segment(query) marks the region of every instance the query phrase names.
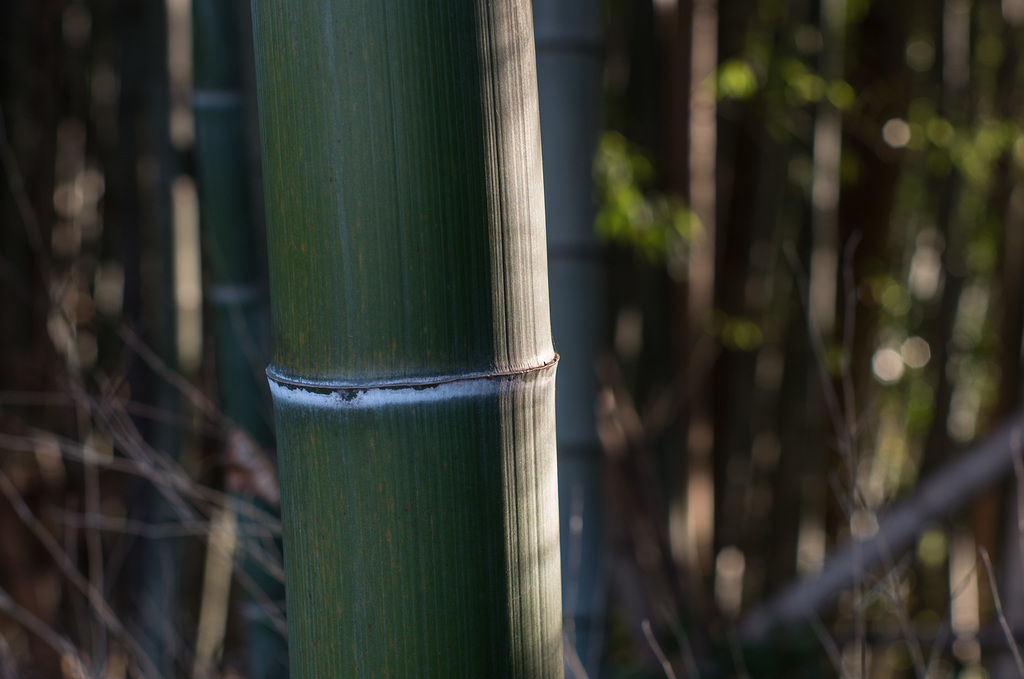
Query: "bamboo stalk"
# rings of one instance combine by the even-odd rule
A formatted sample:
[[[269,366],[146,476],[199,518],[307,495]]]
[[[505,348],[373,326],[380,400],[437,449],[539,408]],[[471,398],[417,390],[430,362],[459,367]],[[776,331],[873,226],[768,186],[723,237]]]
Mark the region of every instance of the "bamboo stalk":
[[[242,78],[235,3],[227,0],[198,0],[193,8],[195,63],[195,86],[193,98],[197,138],[196,150],[204,237],[204,251],[210,275],[208,301],[215,313],[221,398],[226,415],[265,445],[272,441],[266,390],[257,366],[265,359],[260,346],[260,336],[266,334],[267,303],[262,285],[263,267],[256,219],[253,213],[244,128]]]
[[[253,5],[270,261],[274,354],[270,370],[280,462],[292,669],[294,676],[480,676],[559,677],[562,673],[554,415],[554,363],[549,326],[536,75],[529,3],[518,0],[430,3],[404,1],[274,0]]]
[[[245,129],[242,50],[240,44],[240,18],[236,0],[196,0],[193,4],[193,42],[195,57],[195,85],[193,99],[196,124],[196,149],[204,238],[204,255],[209,273],[207,301],[214,313],[220,398],[225,415],[253,436],[262,447],[273,445],[269,393],[260,373],[268,355],[269,311],[263,282],[264,260],[250,183],[249,158]],[[287,662],[287,641],[262,615],[248,615],[246,627],[248,668],[254,679],[283,676]],[[267,574],[265,567],[252,557],[243,560],[244,575],[270,599],[284,600],[284,587]],[[198,647],[215,650],[219,644],[202,643],[210,633],[200,622]],[[260,611],[250,595],[244,611]],[[242,516],[240,529],[244,532],[247,519]],[[224,636],[223,620],[217,633]]]
[[[551,283],[552,333],[561,355],[557,388],[559,489],[563,608],[566,643],[573,646],[580,662],[565,674],[596,679],[601,675],[606,592],[604,459],[597,433],[595,410],[598,382],[595,366],[600,346],[602,307],[602,266],[594,229],[595,212],[592,167],[597,140],[602,61],[601,6],[591,0],[533,0],[544,161],[549,267]]]

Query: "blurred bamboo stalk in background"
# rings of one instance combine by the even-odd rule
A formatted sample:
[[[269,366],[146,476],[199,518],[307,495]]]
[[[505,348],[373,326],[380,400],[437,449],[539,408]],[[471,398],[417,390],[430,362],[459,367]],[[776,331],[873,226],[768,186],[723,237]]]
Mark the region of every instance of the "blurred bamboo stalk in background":
[[[240,4],[232,0],[193,0],[193,47],[195,58],[193,105],[195,114],[197,172],[200,188],[205,260],[209,276],[207,301],[213,308],[216,357],[222,407],[226,417],[253,438],[258,446],[273,447],[270,399],[262,369],[268,359],[269,311],[264,286],[264,249],[260,246],[261,232],[252,197],[250,158],[246,133],[243,52],[239,33],[244,23]],[[249,592],[243,609],[246,620],[248,675],[258,679],[284,676],[287,665],[287,643]],[[283,603],[284,587],[249,555],[241,561],[246,579],[269,599]],[[226,436],[225,455],[229,458],[233,439]],[[228,488],[236,493],[244,491],[252,497],[252,489]],[[250,520],[239,516],[240,529]],[[227,591],[206,594],[227,597]],[[200,624],[200,633],[207,633]]]
[[[122,64],[118,139],[121,179],[127,183],[129,195],[120,231],[126,260],[124,315],[144,344],[150,344],[160,362],[175,374],[179,369],[179,307],[176,297],[175,265],[177,256],[172,192],[179,160],[171,139],[170,3],[166,0],[126,9],[121,51]],[[132,586],[129,628],[139,629],[140,644],[165,675],[174,675],[181,657],[181,611],[183,544],[179,538],[163,538],[139,543],[128,569],[135,581]],[[155,379],[139,359],[128,368],[131,397],[148,402],[172,417],[182,413],[181,394],[168,380]],[[156,522],[177,520],[179,516],[146,480],[128,492],[135,498],[136,519]],[[182,429],[167,422],[144,423],[141,431],[147,444],[172,459],[180,459],[183,441]],[[148,299],[143,298],[144,288],[158,291]]]
[[[715,305],[716,247],[716,202],[717,96],[716,77],[719,29],[717,0],[694,0],[692,4],[690,75],[691,94],[689,106],[688,180],[687,195],[697,223],[691,245],[687,278],[687,333],[686,350],[694,352]],[[686,490],[686,552],[689,566],[699,572],[710,573],[714,562],[715,488],[712,453],[714,449],[713,409],[709,399],[697,399],[690,402],[685,448],[687,453]]]
[[[602,68],[602,36],[600,4],[591,0],[533,0],[544,165],[552,334],[561,357],[556,391],[563,618],[567,645],[573,646],[589,679],[600,678],[603,661],[608,564],[606,559],[604,461],[596,427],[595,406],[598,389],[596,366],[600,346],[604,301],[602,263],[593,224],[596,212],[592,166],[597,144]]]

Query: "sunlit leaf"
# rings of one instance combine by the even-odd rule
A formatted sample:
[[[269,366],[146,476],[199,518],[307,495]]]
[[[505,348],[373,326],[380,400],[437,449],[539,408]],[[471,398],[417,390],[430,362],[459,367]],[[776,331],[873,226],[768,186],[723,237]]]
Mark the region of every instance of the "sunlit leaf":
[[[844,111],[850,109],[856,101],[856,93],[853,87],[845,81],[841,80],[834,80],[828,84],[826,95],[829,101],[837,108]]]
[[[757,78],[752,68],[744,61],[740,59],[729,59],[720,66],[718,72],[718,98],[723,99],[729,98],[741,100],[748,99],[757,93],[758,85]]]

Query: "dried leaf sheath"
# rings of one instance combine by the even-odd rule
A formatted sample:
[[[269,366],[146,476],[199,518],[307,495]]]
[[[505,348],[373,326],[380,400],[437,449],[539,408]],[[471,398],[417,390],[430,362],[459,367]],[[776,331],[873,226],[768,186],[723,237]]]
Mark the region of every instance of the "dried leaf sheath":
[[[533,41],[528,3],[510,0],[459,2],[273,0],[254,4],[275,343],[272,376],[280,458],[292,666],[295,676],[562,676],[554,422],[554,361],[548,317],[543,201]]]

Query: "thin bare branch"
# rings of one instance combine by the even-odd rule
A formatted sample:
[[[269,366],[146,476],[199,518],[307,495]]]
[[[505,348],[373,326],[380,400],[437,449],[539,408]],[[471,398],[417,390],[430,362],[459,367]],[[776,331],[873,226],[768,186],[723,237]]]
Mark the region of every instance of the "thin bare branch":
[[[809,325],[808,334],[818,369],[819,379],[829,415],[838,437],[838,451],[845,460],[853,454],[848,447],[848,440],[844,433],[847,429],[844,422],[837,395],[827,370],[826,351],[821,333],[814,326],[810,309],[807,277],[795,248],[791,242],[784,244],[784,252],[794,273],[794,278],[798,287],[800,300]]]
[[[952,589],[949,602],[946,607],[939,630],[932,644],[926,671],[927,678],[934,676],[946,644],[952,632],[951,617],[953,604],[960,595],[964,593],[976,575],[976,566],[972,566],[968,573],[964,574]]]
[[[260,585],[253,580],[243,569],[236,568],[234,574],[237,581],[251,598],[255,607],[282,636],[287,638],[288,632],[286,620],[280,609],[267,595]]]
[[[682,652],[683,661],[686,669],[687,675],[696,679],[700,679],[700,672],[690,639],[677,617],[672,617],[670,620],[670,627]]]
[[[186,522],[151,523],[118,517],[99,515],[92,516],[86,513],[74,512],[51,507],[46,513],[46,518],[71,528],[80,529],[90,526],[103,531],[132,535],[151,540],[157,540],[178,537],[207,537],[211,529],[209,521],[202,520]],[[237,530],[240,534],[255,537],[280,537],[263,525],[246,523],[244,527],[240,525]]]
[[[567,635],[563,634],[563,649],[566,661],[573,679],[590,679],[576,650],[574,641],[570,639]]]
[[[985,566],[987,572],[990,589],[999,622],[1006,639],[1007,644],[1014,658],[1019,676],[1024,678],[1024,660],[1021,656],[1020,650],[1017,644],[1004,612],[993,568],[987,550],[983,547],[979,547],[978,550]]]
[[[0,679],[18,679],[18,675],[17,664],[12,653],[9,645],[4,635],[0,632]]]
[[[211,421],[218,422],[223,421],[225,417],[214,403],[180,374],[172,369],[126,325],[122,325],[118,332],[120,336],[152,370],[174,387],[188,399],[196,409],[205,414]]]
[[[658,643],[653,633],[649,619],[644,619],[641,624],[644,635],[650,647],[659,661],[667,679],[677,679],[671,664]]]
[[[862,236],[859,231],[854,231],[848,239],[843,249],[843,275],[845,291],[843,308],[844,312],[844,323],[843,350],[841,376],[843,389],[846,424],[846,434],[850,439],[849,444],[851,451],[856,452],[857,414],[854,388],[851,369],[851,364],[854,346],[854,332],[856,319],[857,291],[854,275],[854,257]]]
[[[893,569],[889,574],[888,578],[891,589],[890,595],[900,628],[909,651],[917,679],[927,679],[927,668],[919,640],[913,626],[905,600],[902,594],[898,580]]]
[[[826,629],[819,616],[812,612],[806,617],[810,624],[821,645],[825,650],[828,657],[838,677],[842,674],[842,659],[840,651],[835,641]]]
[[[1020,568],[1024,571],[1024,456],[1022,456],[1022,441],[1024,434],[1020,429],[1015,429],[1012,436],[1011,445],[1016,486],[1016,495],[1013,499],[1016,507],[1017,521],[1017,528],[1016,535]]]
[[[30,611],[17,603],[1,585],[0,588],[0,610],[8,615],[24,628],[28,630],[42,641],[61,657],[70,657],[81,668],[87,667],[73,644],[65,637],[56,632],[53,628]],[[0,676],[5,679],[9,676],[14,677],[18,676],[5,638],[0,634]]]
[[[735,674],[738,679],[750,679],[750,675],[746,663],[741,645],[737,636],[734,631],[730,631],[729,635],[730,651],[733,659]]]
[[[276,537],[281,531],[280,519],[249,502],[205,487],[193,482],[186,477],[180,477],[168,472],[161,472],[143,455],[137,460],[117,457],[95,460],[95,464],[105,469],[147,478],[160,490],[179,491],[187,497],[193,497],[216,506],[224,506],[259,524]],[[58,443],[58,450],[52,452],[49,448],[38,449],[36,436],[22,436],[0,433],[0,445],[10,450],[18,450],[43,455],[55,455],[81,463],[88,453],[81,444],[43,432],[36,432],[37,436],[48,435]],[[195,517],[188,505],[179,505],[187,511],[182,517],[186,523],[193,521]]]
[[[103,592],[98,590],[82,575],[66,552],[62,549],[53,536],[37,518],[18,492],[6,474],[0,471],[0,490],[23,522],[38,539],[67,579],[84,595],[103,624],[128,647],[141,665],[145,676],[155,679],[161,676],[152,660],[138,642],[123,626],[104,598]]]
[[[978,493],[1005,477],[1012,469],[1011,435],[1015,429],[1024,425],[1024,413],[1018,412],[1013,418],[980,444],[962,454],[921,483],[917,491],[882,517],[875,535],[857,545],[863,550],[865,571],[871,570],[883,562],[882,545],[886,545],[892,554],[899,554],[914,541],[929,523],[946,515]],[[855,544],[852,540],[833,554],[819,574],[792,584],[747,616],[741,628],[741,638],[747,641],[764,640],[775,628],[798,624],[811,613],[824,611],[841,591],[848,588],[854,576],[853,552]]]

